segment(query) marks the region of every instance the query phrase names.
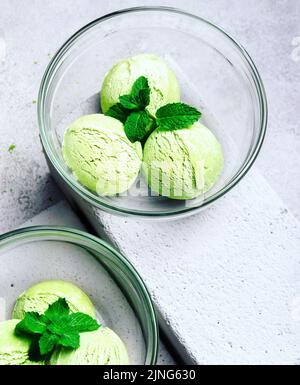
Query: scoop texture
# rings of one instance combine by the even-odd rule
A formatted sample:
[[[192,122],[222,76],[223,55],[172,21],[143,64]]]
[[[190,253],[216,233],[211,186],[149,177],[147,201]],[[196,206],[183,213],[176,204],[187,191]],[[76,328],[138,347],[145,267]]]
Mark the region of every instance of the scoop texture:
[[[212,132],[203,125],[198,122],[186,129],[171,131],[161,131],[157,129],[150,135],[144,147],[143,172],[151,190],[159,194],[173,199],[186,200],[195,198],[211,189],[216,182],[223,168],[223,152],[220,144]]]
[[[51,357],[50,361],[50,365],[125,365],[129,363],[128,353],[124,344],[117,334],[108,328],[101,327],[98,331],[82,333],[80,335],[80,347],[75,350],[69,350],[64,348],[60,348],[55,351]]]
[[[16,325],[21,321],[14,318],[14,320],[5,321],[0,323],[0,365],[43,365],[43,362],[34,362],[29,360],[28,354],[30,346],[30,340],[25,337],[20,337],[15,335],[14,332]]]
[[[67,165],[73,172],[76,178],[87,188],[103,196],[112,196],[118,193],[122,193],[129,189],[134,182],[140,170],[142,159],[142,148],[140,142],[131,143],[125,134],[123,124],[119,121],[111,117],[105,116],[101,114],[94,114],[81,117],[69,126],[64,135],[63,148],[63,156]]]
[[[155,115],[157,109],[166,104],[180,101],[180,90],[178,82],[174,73],[162,59],[156,55],[146,54],[142,54],[120,61],[113,66],[106,75],[103,82],[101,93],[101,104],[102,112],[106,113],[109,108],[118,102],[120,96],[130,94],[133,84],[138,77],[145,76],[148,80],[151,91],[150,96],[150,103],[147,108],[152,115]]]
[[[12,317],[15,318],[22,319],[25,312],[38,312],[39,314],[43,314],[51,304],[61,298],[65,298],[70,308],[71,312],[81,312],[89,315],[94,318],[96,317],[96,311],[90,299],[80,288],[73,284],[65,281],[55,280],[57,281],[45,281],[37,284],[31,287],[20,295],[17,300],[13,312]]]

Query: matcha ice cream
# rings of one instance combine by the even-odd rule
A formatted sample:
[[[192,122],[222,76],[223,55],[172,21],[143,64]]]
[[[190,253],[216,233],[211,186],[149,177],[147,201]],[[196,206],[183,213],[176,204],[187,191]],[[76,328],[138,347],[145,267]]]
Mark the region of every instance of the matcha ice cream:
[[[13,313],[15,319],[0,323],[0,365],[110,365],[129,364],[127,349],[119,336],[110,329],[100,325],[96,319],[95,308],[86,294],[78,287],[68,282],[62,281],[46,281],[34,285],[18,297]],[[39,361],[35,362],[30,361],[30,351]],[[40,317],[31,312],[39,312]],[[55,302],[54,306],[48,307]]]
[[[216,138],[210,130],[198,122],[186,129],[182,129],[173,131],[159,131],[159,128],[152,133],[148,139],[144,148],[143,171],[149,185],[153,191],[169,198],[185,200],[194,198],[208,191],[216,182],[223,168],[223,154],[221,146]]]
[[[89,297],[78,287],[71,283],[57,280],[58,281],[44,281],[33,286],[21,294],[18,298],[15,305],[12,316],[15,318],[22,319],[25,312],[37,312],[42,315],[47,309],[49,305],[61,298],[65,298],[72,312],[81,312],[89,315],[94,318],[96,317],[95,309]]]
[[[25,337],[20,337],[15,335],[14,331],[17,324],[20,320],[13,320],[5,321],[0,323],[0,365],[40,365],[44,363],[40,362],[33,362],[29,360],[28,354],[30,346],[30,340]]]
[[[111,117],[105,116],[101,114],[94,114],[81,117],[71,124],[65,133],[63,144],[63,155],[67,165],[82,184],[91,190],[103,196],[111,196],[126,191],[134,182],[140,170],[142,159],[142,148],[140,142],[131,143],[128,139],[124,131],[123,124],[119,121]]]
[[[141,54],[131,58],[118,62],[109,70],[104,79],[101,92],[101,104],[102,112],[106,113],[108,109],[119,101],[119,97],[130,93],[132,86],[136,79],[142,76],[146,77],[149,83],[151,89],[150,98],[150,103],[147,109],[154,116],[157,109],[166,104],[180,101],[180,91],[178,82],[173,72],[162,59],[157,56],[148,54]]]
[[[129,363],[128,354],[125,346],[117,334],[108,328],[101,327],[98,331],[82,333],[80,335],[80,347],[75,350],[69,350],[64,348],[60,348],[55,351],[51,357],[50,361],[50,365],[125,365]]]

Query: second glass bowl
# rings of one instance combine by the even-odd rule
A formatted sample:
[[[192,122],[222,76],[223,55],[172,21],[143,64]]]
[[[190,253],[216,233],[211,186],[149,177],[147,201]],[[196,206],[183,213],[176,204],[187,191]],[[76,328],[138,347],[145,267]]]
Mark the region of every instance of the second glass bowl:
[[[81,29],[64,44],[49,64],[41,84],[38,103],[38,115],[41,140],[51,167],[66,186],[93,206],[115,213],[151,217],[175,217],[195,212],[207,206],[225,194],[243,178],[255,160],[261,147],[265,133],[267,121],[267,104],[263,85],[255,65],[245,50],[230,36],[218,27],[199,17],[174,9],[162,7],[142,7],[123,10],[107,15],[98,19]],[[202,111],[202,122],[214,132],[224,148],[225,165],[222,175],[215,186],[203,197],[189,201],[177,201],[162,197],[140,195],[139,190],[134,187],[126,196],[102,197],[88,190],[77,181],[63,160],[61,148],[64,131],[72,121],[84,114],[99,112],[99,94],[105,73],[117,61],[141,53],[151,53],[162,57],[175,72],[182,90],[181,100],[197,107]]]
[[[128,351],[131,364],[142,365],[154,365],[157,359],[158,339],[158,329],[156,317],[152,302],[144,283],[132,265],[119,253],[103,241],[87,233],[70,228],[37,226],[17,230],[0,236],[0,314],[1,320],[10,319],[14,304],[18,296],[24,291],[33,285],[41,281],[54,280],[62,280],[71,282],[83,289],[91,299],[96,309],[99,321],[116,332],[124,342]]]

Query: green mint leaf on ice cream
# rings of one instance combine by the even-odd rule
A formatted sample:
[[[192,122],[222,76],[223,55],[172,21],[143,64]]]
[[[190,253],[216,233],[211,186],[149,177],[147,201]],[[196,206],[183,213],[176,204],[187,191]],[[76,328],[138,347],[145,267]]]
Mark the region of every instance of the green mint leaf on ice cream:
[[[126,95],[122,95],[118,98],[120,103],[114,105],[107,111],[106,115],[111,116],[111,111],[119,113],[121,117],[127,113],[127,115],[131,113],[131,111],[138,111],[143,110],[149,105],[150,101],[150,88],[147,80],[143,75],[135,81],[132,87],[130,94]]]
[[[138,109],[144,109],[149,105],[150,101],[150,89],[147,78],[143,76],[141,76],[134,82],[130,96],[132,101],[138,106]]]
[[[124,124],[130,115],[134,112],[140,111],[144,111],[150,102],[150,88],[148,84],[148,80],[143,76],[140,76],[134,83],[131,90],[131,93],[127,95],[121,95],[119,98],[119,102],[111,106],[105,114],[106,115],[114,118],[120,121]]]
[[[70,310],[66,300],[63,298],[59,298],[58,300],[49,306],[44,315],[48,319],[52,322],[54,323],[59,322],[60,319],[65,316],[68,316]]]
[[[128,116],[131,112],[132,111],[127,110],[121,103],[117,103],[109,108],[105,115],[109,116],[116,119],[120,121],[124,124],[125,123]]]
[[[44,331],[46,332],[40,337],[39,342],[39,348],[41,356],[47,355],[49,353],[54,349],[59,340],[59,336],[48,331]]]
[[[80,337],[78,333],[72,332],[67,333],[63,334],[59,340],[59,344],[64,347],[69,348],[76,349],[80,347]]]
[[[202,114],[195,108],[186,104],[182,103],[171,103],[173,104],[168,104],[158,109],[156,113],[156,123],[159,128],[159,130],[164,131],[170,131],[187,128],[193,124],[198,121]]]
[[[116,118],[125,124],[124,126],[125,132],[129,140],[133,143],[137,141],[142,142],[147,135],[148,128],[153,120],[150,118],[149,113],[145,110],[150,102],[150,89],[147,78],[141,75],[133,84],[130,95],[121,95],[119,98],[119,103],[114,105],[107,111],[106,115]]]
[[[27,334],[42,334],[46,331],[47,327],[47,319],[45,319],[45,317],[40,316],[39,313],[35,312],[27,312],[29,313],[25,313],[25,316],[23,320],[17,324],[15,331],[16,331],[16,334],[21,335],[24,333]]]
[[[126,134],[129,140],[134,143],[134,142],[138,141],[142,142],[145,137],[147,133],[147,129],[149,125],[151,122],[149,115],[147,111],[141,111],[137,112],[133,112],[127,119],[124,127],[125,131]]]
[[[140,108],[140,106],[133,101],[131,97],[131,95],[122,95],[124,96],[120,96],[119,101],[120,99],[120,103],[125,109],[130,110],[139,110]]]
[[[69,330],[80,332],[91,331],[97,330],[99,326],[96,320],[86,314],[78,312],[78,313],[69,314],[67,322]]]
[[[52,303],[42,315],[36,312],[26,312],[23,320],[16,325],[15,330],[16,335],[20,336],[24,335],[28,337],[32,337],[32,345],[30,351],[32,355],[32,359],[42,360],[44,356],[52,352],[56,347],[61,346],[72,349],[77,349],[80,345],[80,337],[79,333],[98,330],[100,326],[95,319],[88,315],[80,312],[70,314],[70,309],[67,301],[63,298],[59,298],[56,302]],[[37,352],[37,347],[40,351]]]

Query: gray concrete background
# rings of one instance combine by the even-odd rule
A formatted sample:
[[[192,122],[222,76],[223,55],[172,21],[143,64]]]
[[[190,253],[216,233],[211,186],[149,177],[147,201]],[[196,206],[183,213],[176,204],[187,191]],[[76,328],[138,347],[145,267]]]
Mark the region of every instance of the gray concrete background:
[[[245,46],[258,66],[265,84],[269,100],[270,116],[268,134],[262,151],[255,167],[259,168],[261,172],[298,219],[300,215],[299,195],[300,191],[300,61],[300,2],[296,0],[213,0],[207,1],[197,0],[141,1],[128,0],[124,1],[84,0],[50,0],[46,1],[36,0],[1,0],[0,5],[0,208],[1,217],[0,231],[4,232],[17,226],[37,213],[61,199],[60,193],[49,175],[39,142],[35,103],[41,78],[49,59],[64,41],[79,28],[93,19],[113,10],[136,5],[168,5],[175,6],[205,17],[220,25],[235,37]],[[11,153],[7,150],[12,143],[17,147]]]

